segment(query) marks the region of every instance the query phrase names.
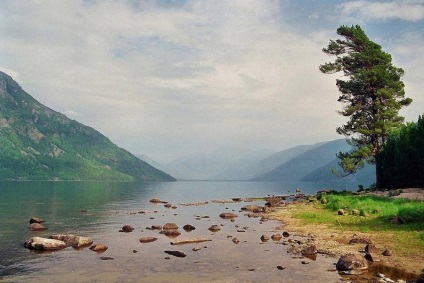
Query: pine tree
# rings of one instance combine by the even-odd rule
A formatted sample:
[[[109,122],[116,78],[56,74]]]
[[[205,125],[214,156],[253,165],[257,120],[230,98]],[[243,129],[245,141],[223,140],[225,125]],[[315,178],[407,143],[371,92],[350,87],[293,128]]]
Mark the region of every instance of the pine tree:
[[[336,80],[336,84],[341,94],[337,100],[345,105],[339,114],[349,118],[346,124],[336,129],[338,133],[346,136],[353,149],[348,152],[341,152],[336,155],[340,160],[339,164],[346,175],[352,174],[363,167],[365,162],[377,164],[376,179],[378,188],[379,182],[378,157],[387,138],[388,132],[402,125],[404,118],[399,115],[399,110],[413,101],[409,98],[405,98],[404,85],[401,78],[404,74],[403,69],[395,67],[392,63],[391,55],[383,51],[381,46],[370,40],[360,26],[356,25],[351,27],[343,26],[337,29],[337,33],[343,39],[330,40],[328,47],[323,49],[325,53],[336,56],[335,61],[320,65],[319,69],[326,74],[330,74],[342,71],[345,78]]]

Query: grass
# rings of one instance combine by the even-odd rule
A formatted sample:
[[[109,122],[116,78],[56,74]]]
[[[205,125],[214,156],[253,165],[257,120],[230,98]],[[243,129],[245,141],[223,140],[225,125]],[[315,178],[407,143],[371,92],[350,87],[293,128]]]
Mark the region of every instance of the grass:
[[[312,207],[306,208],[296,211],[294,216],[302,220],[307,224],[325,224],[332,228],[347,231],[369,233],[380,238],[400,254],[420,253],[424,253],[424,202],[402,199],[394,199],[372,195],[354,195],[348,192],[334,193],[321,196],[320,201],[316,201]],[[347,215],[338,215],[338,209],[343,209]],[[360,214],[351,214],[354,209],[359,210]]]

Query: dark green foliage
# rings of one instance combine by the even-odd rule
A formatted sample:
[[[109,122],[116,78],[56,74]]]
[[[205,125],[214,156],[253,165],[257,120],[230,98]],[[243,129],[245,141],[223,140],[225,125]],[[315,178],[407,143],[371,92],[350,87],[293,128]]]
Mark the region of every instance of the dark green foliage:
[[[322,49],[325,53],[336,56],[335,61],[321,65],[320,69],[323,73],[330,74],[342,71],[347,79],[338,79],[336,84],[341,94],[338,100],[344,104],[344,109],[338,113],[349,118],[347,123],[341,127],[337,128],[337,132],[348,137],[353,149],[348,152],[341,152],[337,155],[340,160],[340,165],[346,174],[351,174],[362,168],[366,162],[373,164],[378,162],[378,155],[381,151],[389,131],[400,126],[404,119],[398,113],[401,108],[408,105],[413,101],[409,98],[405,98],[404,85],[401,79],[404,73],[403,69],[393,66],[391,55],[381,50],[381,46],[369,39],[359,25],[350,27],[342,26],[336,32],[344,39],[331,40],[327,48]],[[379,174],[377,170],[377,185],[379,182]]]
[[[38,102],[28,94],[9,76],[0,71],[0,180],[82,180],[127,181],[174,181],[172,177],[154,168],[115,145],[103,135],[91,128],[69,119],[65,116],[46,107]]]
[[[408,123],[400,128],[392,132],[388,135],[388,139],[380,155],[380,159],[381,185],[387,188],[414,187],[424,187],[424,117],[420,116],[417,123]]]

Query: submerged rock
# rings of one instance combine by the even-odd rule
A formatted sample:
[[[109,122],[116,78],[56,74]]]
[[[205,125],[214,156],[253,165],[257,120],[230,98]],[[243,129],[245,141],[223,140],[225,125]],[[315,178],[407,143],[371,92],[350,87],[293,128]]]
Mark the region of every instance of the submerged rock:
[[[58,250],[63,249],[67,247],[67,244],[63,241],[53,239],[49,239],[40,237],[34,237],[24,242],[24,247],[35,250],[46,250],[44,251]]]
[[[164,230],[174,229],[178,229],[179,227],[174,223],[166,223],[163,227]]]
[[[29,229],[32,231],[44,231],[49,229],[43,225],[39,223],[32,223],[31,225],[30,223]]]

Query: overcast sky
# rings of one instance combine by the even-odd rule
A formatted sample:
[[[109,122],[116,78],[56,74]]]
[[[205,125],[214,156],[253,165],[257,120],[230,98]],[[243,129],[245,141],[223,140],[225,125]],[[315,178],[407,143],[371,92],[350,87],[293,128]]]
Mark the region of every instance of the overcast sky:
[[[318,65],[333,60],[321,51],[331,39],[337,38],[336,29],[341,25],[360,24],[370,38],[391,54],[395,65],[405,70],[406,95],[414,99],[413,104],[401,112],[408,121],[415,121],[424,110],[424,0],[374,1],[302,0],[240,0],[156,1],[34,0],[0,0],[0,70],[9,74],[30,94],[39,101],[49,107],[98,130],[118,145],[136,154],[146,154],[162,163],[180,156],[210,151],[223,147],[282,150],[300,144],[308,144],[341,138],[334,130],[345,120],[335,112],[341,109],[334,80],[342,75],[324,75],[318,71]]]

